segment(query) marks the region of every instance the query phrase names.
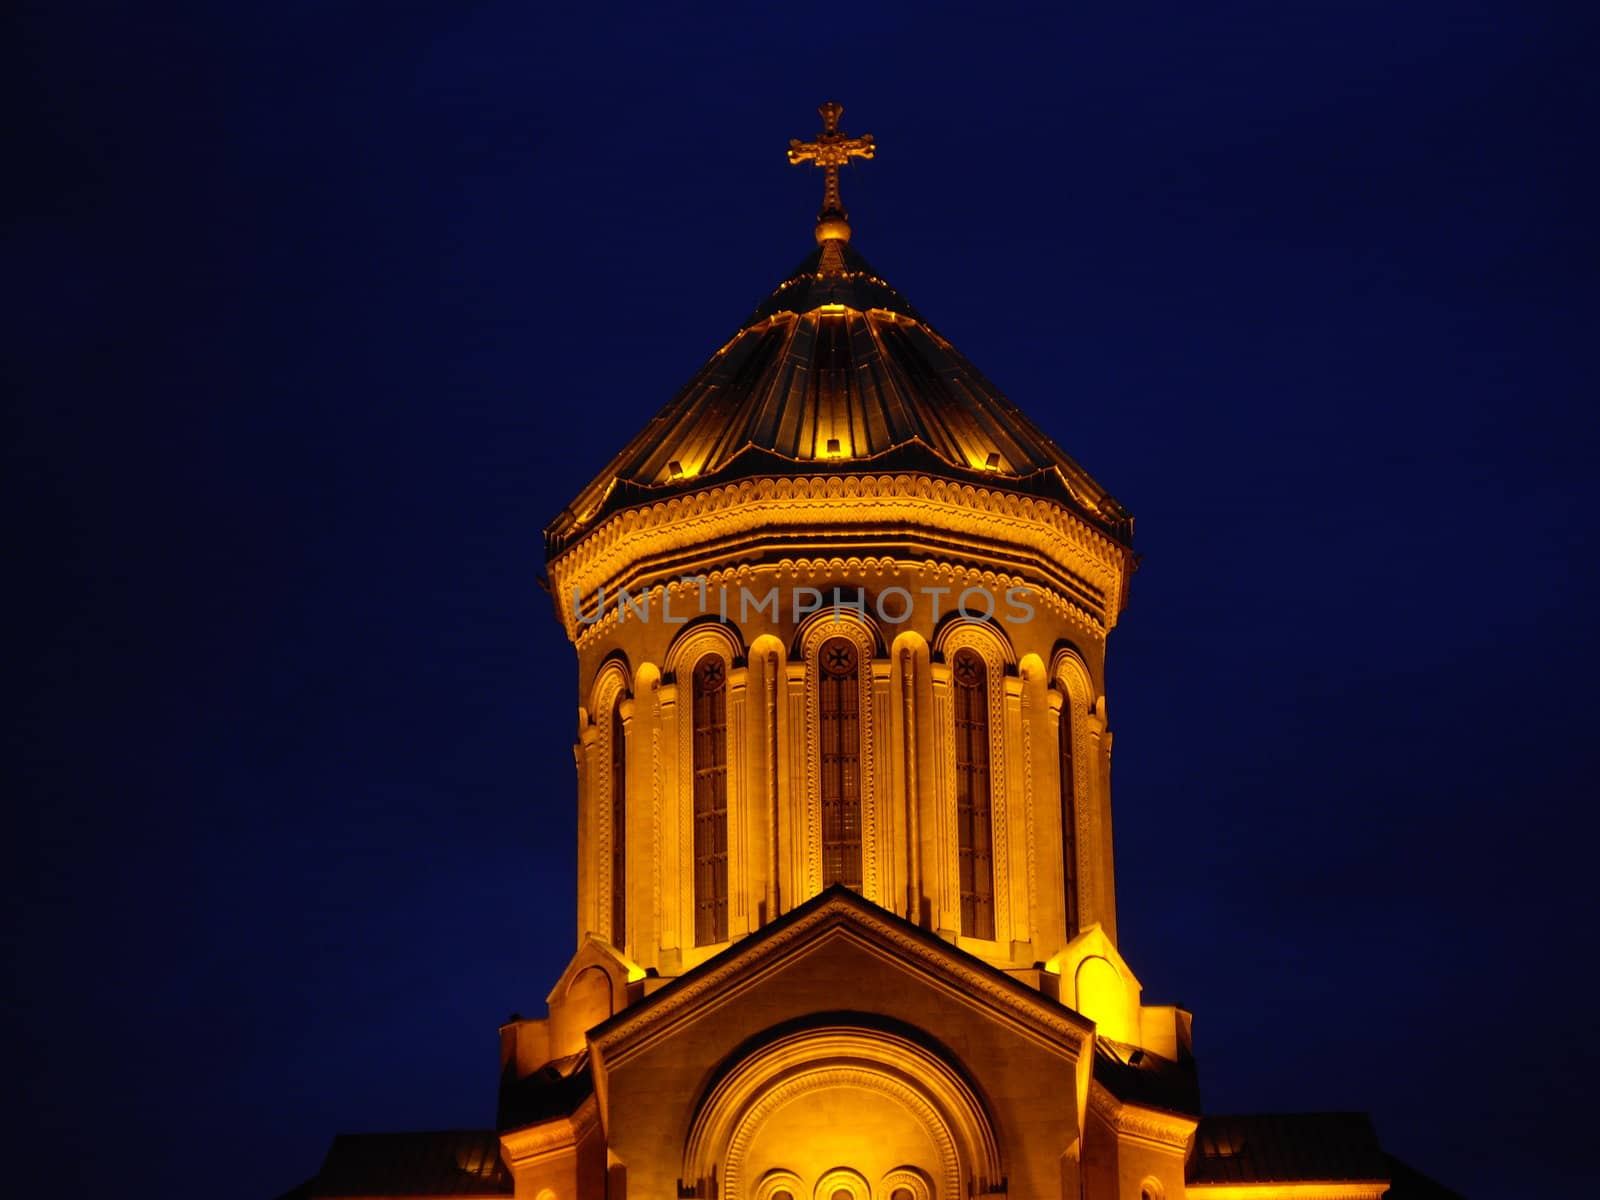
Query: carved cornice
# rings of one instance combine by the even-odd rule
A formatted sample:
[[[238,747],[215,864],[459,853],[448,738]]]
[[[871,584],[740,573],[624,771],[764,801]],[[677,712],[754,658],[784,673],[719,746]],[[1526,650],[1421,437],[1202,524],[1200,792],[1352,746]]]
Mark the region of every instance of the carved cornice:
[[[737,588],[756,584],[760,575],[771,585],[771,576],[790,576],[796,584],[832,577],[847,585],[870,587],[948,585],[952,597],[969,587],[982,587],[998,598],[1014,587],[1028,591],[1027,601],[1076,626],[1094,641],[1103,640],[1110,627],[1097,613],[1057,591],[1013,573],[972,567],[959,563],[929,559],[915,561],[884,556],[784,557],[755,567],[747,563],[710,569],[701,574],[707,596],[725,590],[729,592],[729,620],[739,619]],[[599,618],[579,624],[573,619],[570,590],[565,593],[555,588],[564,621],[580,652],[598,639],[611,636],[620,624],[612,591],[607,590],[607,606]],[[675,582],[663,585],[670,596],[675,617],[689,614],[687,599],[699,600],[701,584]],[[910,625],[881,623],[886,643]],[[652,594],[651,613],[658,613],[659,588]]]
[[[570,1151],[601,1123],[598,1099],[591,1092],[571,1114],[561,1116],[519,1129],[503,1132],[500,1136],[502,1151],[514,1172],[539,1159]]]
[[[1133,1140],[1185,1154],[1198,1124],[1198,1118],[1119,1100],[1101,1083],[1094,1081],[1090,1086],[1088,1101],[1090,1112],[1106,1122],[1119,1140]]]
[[[740,544],[739,558],[751,558],[751,546],[779,547],[822,532],[833,542],[856,533],[864,540],[883,542],[890,530],[901,536],[921,530],[942,544],[972,545],[972,561],[1010,560],[1010,567],[1038,574],[1029,583],[1047,582],[1062,593],[1090,599],[1112,624],[1121,601],[1128,551],[1058,502],[916,474],[758,478],[704,489],[619,512],[550,562],[550,577],[569,636],[577,640],[579,629],[570,601],[574,589],[587,600],[602,588],[635,590],[677,577],[699,560],[711,565],[732,556],[714,552],[728,543]]]

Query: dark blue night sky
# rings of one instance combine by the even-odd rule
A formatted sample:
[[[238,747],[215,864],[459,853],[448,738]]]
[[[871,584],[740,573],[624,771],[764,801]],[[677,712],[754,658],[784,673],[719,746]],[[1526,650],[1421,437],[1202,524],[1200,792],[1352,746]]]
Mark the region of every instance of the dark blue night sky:
[[[542,528],[809,249],[820,181],[783,158],[830,98],[881,150],[844,180],[858,251],[1135,513],[1143,563],[1109,652],[1122,946],[1152,1001],[1191,1007],[1209,1109],[1370,1109],[1389,1149],[1470,1196],[1575,1194],[1592,1176],[1595,838],[1600,605],[1595,348],[1600,306],[1595,149],[1597,27],[1593,13],[1529,3],[1246,3],[959,9],[936,6],[547,7],[530,4],[23,5],[12,21],[4,270],[16,736],[7,852],[11,1191],[269,1197],[312,1174],[334,1132],[491,1124],[499,1021],[538,1008],[573,946],[575,660],[540,589]]]

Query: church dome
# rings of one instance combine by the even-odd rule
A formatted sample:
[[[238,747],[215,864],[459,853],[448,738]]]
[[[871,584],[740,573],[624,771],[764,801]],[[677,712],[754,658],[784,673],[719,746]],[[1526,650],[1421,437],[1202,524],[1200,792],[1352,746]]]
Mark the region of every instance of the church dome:
[[[737,479],[804,474],[844,475],[908,471],[1060,501],[1125,547],[1131,539],[1132,517],[1046,434],[1016,407],[844,240],[828,238],[754,310],[737,331],[547,529],[548,550],[556,555],[607,516],[627,508]]]

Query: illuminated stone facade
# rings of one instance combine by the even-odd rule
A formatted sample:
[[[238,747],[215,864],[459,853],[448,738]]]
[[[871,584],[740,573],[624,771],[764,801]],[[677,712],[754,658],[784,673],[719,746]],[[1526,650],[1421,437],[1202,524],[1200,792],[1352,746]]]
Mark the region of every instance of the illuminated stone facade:
[[[1096,1051],[1126,1058],[1140,1048],[1181,1074],[1188,1051],[1188,1014],[1140,1004],[1140,985],[1117,950],[1103,656],[1131,571],[1127,515],[845,247],[823,245],[549,531],[551,588],[580,663],[578,957],[550,996],[550,1017],[504,1030],[509,1076],[527,1080],[551,1062],[581,1061],[594,1078],[593,1116],[530,1124],[504,1138],[520,1194],[599,1195],[603,1177],[585,1175],[584,1138],[603,1141],[614,1185],[645,1195],[857,1200],[985,1195],[1077,1196],[1080,1171],[1100,1172],[1112,1194],[1136,1195],[1146,1177],[1177,1194],[1196,1117],[1115,1097],[1092,1077]]]
[[[1117,943],[1105,651],[1130,583],[1132,521],[1118,504],[986,380],[851,249],[836,167],[872,151],[871,139],[845,139],[827,108],[825,137],[790,152],[830,171],[815,252],[546,531],[550,590],[577,655],[578,951],[548,996],[548,1016],[503,1027],[500,1127],[476,1143],[438,1142],[457,1165],[453,1192],[557,1200],[932,1200],[1002,1195],[1028,1200],[1225,1196],[1378,1197],[1389,1185],[1377,1147],[1343,1127],[1339,1168],[1246,1169],[1263,1127],[1240,1117],[1213,1137],[1203,1133],[1187,1012],[1148,1004]],[[332,1153],[314,1195],[373,1194],[383,1187],[349,1165],[383,1147],[353,1143]],[[1313,1143],[1327,1131],[1313,1120],[1278,1138]]]

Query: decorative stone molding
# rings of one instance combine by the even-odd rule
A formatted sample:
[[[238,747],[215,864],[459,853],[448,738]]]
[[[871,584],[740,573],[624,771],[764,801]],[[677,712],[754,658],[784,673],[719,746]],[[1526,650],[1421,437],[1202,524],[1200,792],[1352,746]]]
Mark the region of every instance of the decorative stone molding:
[[[813,1191],[813,1200],[831,1200],[839,1190],[844,1190],[854,1200],[871,1200],[871,1189],[866,1179],[859,1172],[847,1167],[839,1167],[828,1171],[820,1177]]]
[[[804,1200],[804,1186],[800,1176],[791,1171],[775,1168],[766,1172],[751,1191],[750,1200],[770,1200],[780,1192],[786,1192],[795,1200]]]
[[[574,1112],[519,1129],[503,1132],[500,1136],[502,1152],[508,1165],[514,1173],[552,1156],[568,1153],[601,1124],[598,1099],[592,1093],[582,1101]]]
[[[1009,562],[1065,595],[1101,614],[1106,627],[1115,622],[1125,580],[1128,551],[1059,502],[915,474],[768,478],[738,481],[635,507],[609,518],[549,563],[551,582],[569,637],[577,642],[580,628],[571,602],[574,591],[586,601],[603,588],[636,590],[687,574],[686,567],[728,561],[727,541],[747,543],[753,530],[770,546],[807,538],[826,528],[831,541],[858,535],[865,542],[882,543],[888,531],[923,531],[916,535],[971,550],[971,562]]]
[[[865,556],[783,557],[756,566],[746,562],[732,567],[712,567],[687,584],[674,577],[663,584],[650,585],[658,590],[664,587],[670,596],[675,618],[688,615],[691,597],[697,604],[703,578],[708,599],[713,592],[729,592],[728,620],[738,618],[738,588],[756,583],[758,575],[789,577],[797,584],[832,576],[846,586],[934,583],[948,586],[952,596],[969,587],[980,587],[1001,598],[1012,588],[1026,589],[1028,602],[1075,626],[1087,639],[1103,640],[1110,626],[1097,607],[1092,608],[1068,594],[1012,572],[977,567],[942,559],[914,559],[872,555]],[[613,601],[614,589],[607,583],[607,605],[598,619],[574,625],[567,596],[568,611],[563,618],[580,652],[598,641],[613,637],[623,622]],[[905,626],[889,626],[886,640],[891,639]],[[720,607],[707,614],[720,618]],[[626,620],[637,620],[630,612]]]
[[[886,1173],[874,1193],[875,1200],[891,1200],[897,1190],[904,1189],[911,1193],[912,1200],[934,1200],[931,1184],[923,1172],[911,1167],[900,1167]]]
[[[1097,1081],[1091,1083],[1088,1099],[1089,1112],[1101,1119],[1112,1129],[1118,1139],[1140,1142],[1181,1155],[1185,1153],[1198,1125],[1198,1117],[1183,1115],[1119,1100],[1102,1084]]]
[[[673,641],[665,654],[662,666],[664,674],[675,682],[683,683],[700,658],[707,653],[717,653],[724,657],[724,668],[731,671],[736,663],[745,657],[746,647],[734,628],[714,621],[704,621],[685,627]],[[686,588],[690,592],[698,589]]]

